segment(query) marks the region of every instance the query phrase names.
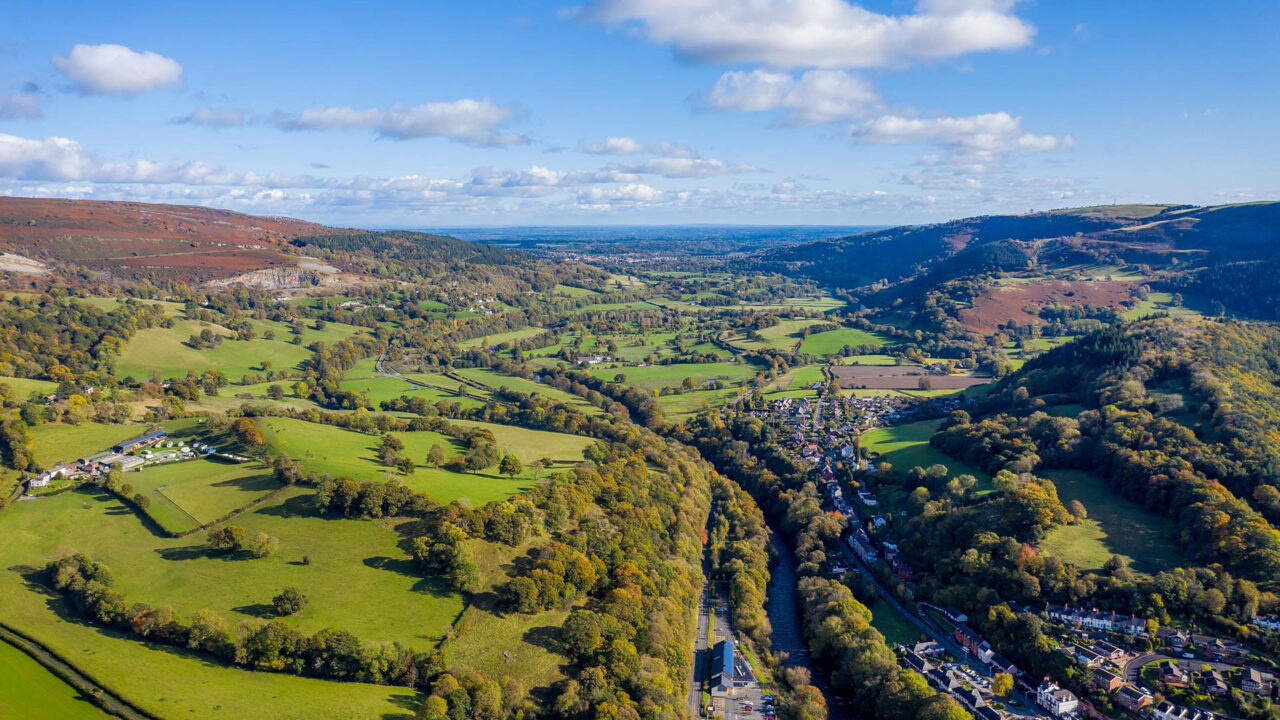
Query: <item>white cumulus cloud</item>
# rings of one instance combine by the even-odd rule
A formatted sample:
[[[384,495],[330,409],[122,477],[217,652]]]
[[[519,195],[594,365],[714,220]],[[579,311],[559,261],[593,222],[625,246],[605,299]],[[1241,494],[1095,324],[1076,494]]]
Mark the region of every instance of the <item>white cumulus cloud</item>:
[[[109,94],[132,96],[151,90],[177,84],[181,80],[182,66],[174,60],[154,52],[137,52],[123,45],[111,44],[94,45],[76,44],[66,56],[56,56],[51,60],[56,69],[71,81],[75,89],[84,94]]]
[[[386,109],[359,109],[341,106],[311,108],[295,114],[277,111],[272,117],[271,123],[282,130],[328,130],[363,129],[375,131],[379,136],[401,140],[429,137],[448,137],[467,144],[498,146],[528,143],[526,136],[504,132],[500,129],[511,121],[514,113],[511,108],[498,105],[489,100],[462,99],[450,102],[431,102],[414,106],[396,105]]]
[[[735,112],[752,112],[785,111],[780,123],[787,125],[817,125],[864,117],[880,107],[880,96],[873,86],[863,78],[847,71],[818,69],[807,71],[797,77],[789,73],[758,69],[750,71],[734,71],[723,73],[705,101],[709,106],[719,110]]]
[[[889,145],[914,144],[933,145],[947,152],[942,156],[930,155],[925,158],[930,163],[968,164],[979,172],[984,164],[994,162],[1005,154],[1033,153],[1069,149],[1075,143],[1070,136],[1043,135],[1031,133],[1023,128],[1021,118],[1002,112],[961,117],[913,118],[890,115],[881,116],[854,127],[851,135],[861,142]]]
[[[920,0],[911,14],[884,15],[843,0],[596,0],[566,13],[571,16],[612,27],[627,27],[653,43],[671,46],[679,55],[692,61],[714,63],[752,63],[777,68],[825,67],[830,68],[900,67],[923,61],[951,58],[973,52],[1014,49],[1029,46],[1036,30],[1012,13],[1015,0]]]

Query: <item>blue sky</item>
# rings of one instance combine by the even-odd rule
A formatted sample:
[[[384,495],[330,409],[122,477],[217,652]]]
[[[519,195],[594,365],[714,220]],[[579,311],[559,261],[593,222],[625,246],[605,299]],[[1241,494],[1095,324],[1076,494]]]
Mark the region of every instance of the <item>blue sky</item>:
[[[362,226],[659,223],[792,223],[884,224],[1121,201],[1207,204],[1280,198],[1278,96],[1280,2],[1233,2],[1211,9],[1199,2],[950,0],[851,3],[843,0],[602,0],[444,3],[393,3],[9,3],[0,26],[0,194],[192,203]]]

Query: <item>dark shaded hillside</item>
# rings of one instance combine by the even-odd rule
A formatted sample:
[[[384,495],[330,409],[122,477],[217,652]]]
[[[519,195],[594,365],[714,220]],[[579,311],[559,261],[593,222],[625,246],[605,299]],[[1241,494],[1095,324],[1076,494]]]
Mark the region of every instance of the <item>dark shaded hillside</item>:
[[[1117,229],[1132,221],[1089,215],[1079,215],[1057,212],[1018,216],[984,216],[925,226],[905,226],[848,237],[785,248],[763,254],[760,259],[763,269],[804,276],[837,287],[856,287],[884,280],[895,282],[918,273],[928,266],[973,246],[1005,240],[1024,242]]]
[[[466,241],[449,236],[407,231],[387,231],[356,234],[315,235],[298,237],[289,243],[304,250],[321,249],[340,254],[363,253],[389,260],[443,264],[474,263],[493,265],[532,264],[531,256],[494,246]]]
[[[891,284],[937,272],[933,280],[958,278],[970,272],[1013,269],[997,263],[997,267],[975,255],[964,259],[964,250],[1008,240],[1049,270],[1090,263],[1146,264],[1156,268],[1201,267],[1221,262],[1271,259],[1280,243],[1280,202],[1198,208],[1183,206],[1107,206],[1062,210],[1010,216],[984,216],[925,226],[907,226],[769,251],[758,256],[759,268],[808,278],[833,287],[856,288],[883,281]],[[938,272],[939,265],[953,259],[952,268]]]
[[[1154,218],[1152,222],[1116,232],[1104,234],[1101,239],[1123,242],[1134,241],[1151,244],[1166,244],[1179,251],[1202,251],[1207,257],[1206,262],[1270,259],[1280,250],[1280,203],[1269,202],[1201,208],[1165,213]]]

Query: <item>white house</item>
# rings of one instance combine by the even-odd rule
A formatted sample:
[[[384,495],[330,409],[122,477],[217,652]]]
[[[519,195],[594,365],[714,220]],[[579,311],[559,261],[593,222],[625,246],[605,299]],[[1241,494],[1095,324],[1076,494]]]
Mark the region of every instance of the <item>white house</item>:
[[[1037,689],[1037,703],[1054,717],[1063,717],[1075,713],[1080,703],[1074,694],[1046,678]]]

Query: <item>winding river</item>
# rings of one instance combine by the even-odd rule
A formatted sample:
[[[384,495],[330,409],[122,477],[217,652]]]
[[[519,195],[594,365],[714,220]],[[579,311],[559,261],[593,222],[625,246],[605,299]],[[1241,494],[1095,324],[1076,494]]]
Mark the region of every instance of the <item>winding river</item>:
[[[774,652],[786,652],[789,656],[787,664],[809,668],[813,685],[821,691],[827,702],[830,720],[854,720],[854,713],[851,705],[834,694],[825,669],[815,667],[804,640],[801,624],[800,607],[796,590],[797,576],[793,553],[781,536],[780,529],[770,519],[771,543],[777,560],[772,569],[768,590],[766,611],[772,627],[772,644]]]

